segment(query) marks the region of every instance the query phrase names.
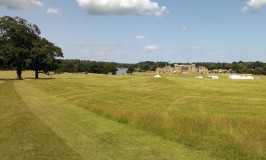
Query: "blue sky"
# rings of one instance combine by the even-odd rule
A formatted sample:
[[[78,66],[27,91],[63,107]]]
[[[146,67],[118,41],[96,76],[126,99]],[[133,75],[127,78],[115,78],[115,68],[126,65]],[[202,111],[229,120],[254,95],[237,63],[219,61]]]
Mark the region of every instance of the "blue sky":
[[[149,60],[154,61],[187,62],[222,62],[245,61],[261,61],[266,62],[266,0],[222,0],[218,1],[208,0],[203,0],[199,1],[193,0],[0,0],[0,16],[18,16],[26,19],[31,23],[38,25],[42,32],[42,36],[46,38],[63,49],[65,59],[77,59],[120,62],[132,63]]]

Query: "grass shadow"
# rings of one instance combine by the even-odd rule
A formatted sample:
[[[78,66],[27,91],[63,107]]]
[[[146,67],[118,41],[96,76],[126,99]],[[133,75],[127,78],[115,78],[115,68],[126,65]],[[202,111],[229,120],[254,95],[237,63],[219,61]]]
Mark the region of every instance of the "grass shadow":
[[[52,80],[57,78],[48,77],[50,78],[38,78],[38,79],[31,77],[27,77],[23,79],[26,80]]]
[[[0,81],[9,81],[18,80],[16,78],[0,78]]]
[[[36,79],[31,77],[27,77],[22,79],[23,80],[52,80],[57,78],[40,78]],[[0,81],[12,81],[19,80],[17,78],[0,78]]]

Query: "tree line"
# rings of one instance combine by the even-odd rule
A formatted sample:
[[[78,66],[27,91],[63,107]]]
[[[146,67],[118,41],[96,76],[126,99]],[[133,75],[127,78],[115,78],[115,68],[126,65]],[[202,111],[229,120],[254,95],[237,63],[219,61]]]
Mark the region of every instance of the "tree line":
[[[193,63],[197,66],[204,66],[210,70],[217,69],[224,69],[228,70],[232,73],[247,74],[253,74],[262,75],[266,75],[266,63],[264,63],[259,61],[253,62],[248,62],[238,61],[240,62],[226,63],[219,63],[209,62]]]
[[[61,73],[66,72],[73,73],[82,72],[89,73],[108,74],[116,74],[118,68],[128,68],[128,73],[137,72],[155,71],[157,67],[164,67],[170,63],[164,62],[157,62],[149,61],[141,62],[134,64],[123,63],[107,62],[91,61],[87,60],[69,59],[64,59],[66,60],[61,59],[59,62],[58,68],[54,72]]]
[[[60,73],[67,72],[72,73],[76,73],[80,72],[89,73],[106,74],[110,73],[115,75],[118,68],[123,66],[124,65],[112,62],[99,62],[95,61],[83,60],[74,59],[74,60],[67,59],[65,60],[59,60],[59,65],[55,72]]]

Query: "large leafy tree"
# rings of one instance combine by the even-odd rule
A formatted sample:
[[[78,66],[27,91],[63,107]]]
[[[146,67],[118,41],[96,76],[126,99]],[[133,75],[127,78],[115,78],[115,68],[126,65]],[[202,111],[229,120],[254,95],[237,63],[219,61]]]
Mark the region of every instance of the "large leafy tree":
[[[6,65],[16,68],[17,73],[17,77],[18,79],[22,79],[22,71],[26,66],[26,62],[33,47],[33,42],[38,38],[40,33],[41,33],[39,28],[35,25],[33,25],[29,23],[25,20],[21,18],[17,17],[13,18],[14,17],[5,16],[0,18],[0,53],[1,57]]]
[[[38,72],[42,71],[47,74],[49,71],[54,69],[56,65],[56,61],[55,57],[63,57],[63,54],[60,48],[55,45],[44,38],[40,37],[41,31],[36,25],[28,23],[26,20],[18,17],[12,18],[14,17],[5,16],[0,18],[0,59],[3,61],[3,65],[10,67],[16,68],[17,74],[17,79],[22,79],[22,72],[26,67],[35,71],[35,78],[38,78]]]
[[[48,72],[57,68],[57,59],[54,57],[63,57],[63,54],[61,48],[58,47],[44,38],[38,38],[37,40],[33,42],[33,46],[34,46],[31,52],[29,60],[27,62],[28,68],[35,71],[35,78],[39,78],[39,73],[42,72],[46,74],[50,73]]]

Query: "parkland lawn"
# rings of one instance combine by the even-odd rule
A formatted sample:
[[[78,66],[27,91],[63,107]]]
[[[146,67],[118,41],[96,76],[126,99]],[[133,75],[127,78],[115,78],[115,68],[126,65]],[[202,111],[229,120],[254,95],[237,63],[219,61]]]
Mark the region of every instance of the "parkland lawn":
[[[24,81],[11,80],[15,75],[15,71],[11,72],[0,71],[0,160],[63,159],[113,159],[117,160],[136,159],[173,159],[188,160],[223,159],[241,160],[246,159],[266,159],[266,77],[253,80],[230,80],[224,75],[219,80],[205,79],[196,79],[192,76],[184,75],[162,75],[162,78],[156,79],[150,74],[114,76],[89,74],[68,74],[54,75],[50,77],[45,76],[38,80],[32,79],[33,72],[23,72]]]

